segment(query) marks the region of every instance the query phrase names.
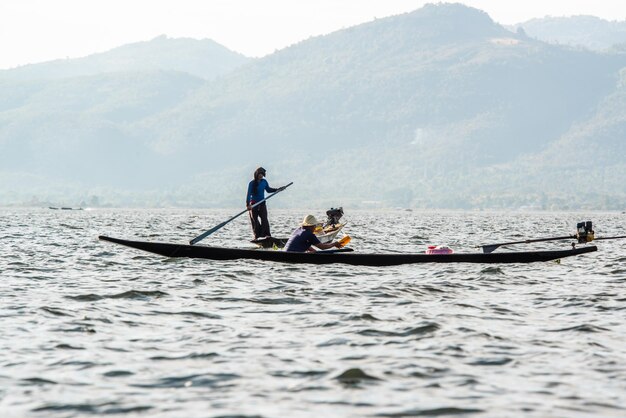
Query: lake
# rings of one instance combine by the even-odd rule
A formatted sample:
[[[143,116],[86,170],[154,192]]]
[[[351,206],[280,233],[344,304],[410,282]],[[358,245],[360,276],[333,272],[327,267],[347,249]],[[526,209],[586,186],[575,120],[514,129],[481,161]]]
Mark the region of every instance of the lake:
[[[503,265],[445,264],[376,267],[294,265],[256,261],[217,261],[165,258],[97,240],[98,234],[131,239],[185,243],[240,210],[160,210],[100,209],[78,211],[0,208],[0,317],[0,409],[2,417],[78,417],[95,415],[165,417],[555,417],[626,416],[626,240],[598,241],[599,251],[555,262]],[[594,220],[596,236],[624,235],[626,215],[617,213],[560,212],[352,211],[345,207],[346,232],[353,238],[349,246],[360,252],[423,252],[429,244],[445,244],[460,252],[475,252],[477,244],[572,234],[578,221]],[[250,226],[244,215],[203,241],[202,245],[250,247]],[[287,236],[308,211],[274,209],[269,207],[273,236]],[[570,242],[553,242],[504,248],[497,251],[568,248]],[[310,212],[323,220],[324,209]]]

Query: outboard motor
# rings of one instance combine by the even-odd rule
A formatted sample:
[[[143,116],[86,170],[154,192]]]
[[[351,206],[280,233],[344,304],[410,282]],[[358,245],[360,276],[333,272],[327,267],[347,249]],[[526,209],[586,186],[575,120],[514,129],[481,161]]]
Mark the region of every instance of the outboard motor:
[[[585,222],[581,222],[577,224],[577,232],[576,237],[579,243],[585,243],[590,242],[594,240],[594,232],[592,228],[592,221],[587,221]]]
[[[334,226],[340,223],[339,222],[339,221],[343,215],[343,211],[342,207],[338,207],[340,208],[332,208],[326,212],[327,218],[326,226]]]

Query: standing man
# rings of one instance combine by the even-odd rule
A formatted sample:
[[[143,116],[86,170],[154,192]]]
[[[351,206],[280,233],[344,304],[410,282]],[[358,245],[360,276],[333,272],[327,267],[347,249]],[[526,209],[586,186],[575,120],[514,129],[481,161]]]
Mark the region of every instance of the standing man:
[[[249,212],[253,232],[255,240],[261,238],[271,236],[267,210],[266,201],[252,208],[252,205],[265,199],[265,192],[272,193],[283,190],[284,186],[277,189],[270,187],[265,177],[267,172],[262,166],[255,170],[253,180],[249,183],[246,196],[246,206]]]

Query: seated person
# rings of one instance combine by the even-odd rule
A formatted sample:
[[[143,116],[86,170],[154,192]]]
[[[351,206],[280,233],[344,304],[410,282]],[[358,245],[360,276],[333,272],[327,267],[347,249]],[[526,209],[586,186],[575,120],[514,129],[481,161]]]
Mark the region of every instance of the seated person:
[[[321,243],[317,237],[313,232],[318,223],[317,219],[312,215],[307,215],[304,219],[300,227],[295,230],[285,245],[284,250],[294,252],[315,252],[314,246],[322,250],[335,247],[336,248],[341,248],[340,242]]]

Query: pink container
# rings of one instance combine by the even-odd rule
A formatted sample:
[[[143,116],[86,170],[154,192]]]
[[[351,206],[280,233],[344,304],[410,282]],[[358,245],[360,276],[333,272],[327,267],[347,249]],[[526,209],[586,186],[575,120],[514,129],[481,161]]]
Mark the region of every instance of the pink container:
[[[447,246],[440,246],[430,245],[426,251],[424,252],[427,254],[451,254],[455,252]]]

